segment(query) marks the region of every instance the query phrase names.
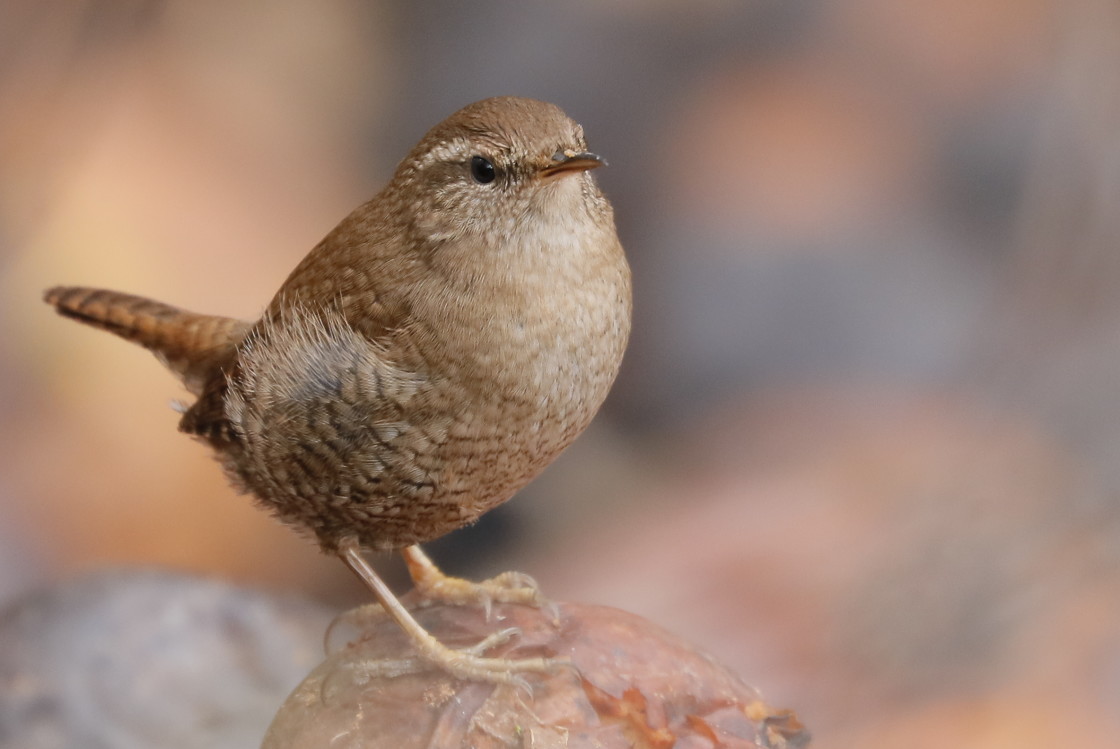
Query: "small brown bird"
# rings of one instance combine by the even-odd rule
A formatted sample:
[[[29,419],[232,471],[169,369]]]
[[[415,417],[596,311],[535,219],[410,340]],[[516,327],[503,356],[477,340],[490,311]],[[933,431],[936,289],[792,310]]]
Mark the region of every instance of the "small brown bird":
[[[431,595],[458,600],[533,600],[536,592],[509,575],[476,585],[443,576],[415,546],[472,522],[524,486],[574,440],[595,415],[618,371],[631,324],[630,272],[615,230],[612,209],[589,172],[604,162],[588,150],[581,127],[551,103],[504,96],[469,104],[432,129],[403,160],[386,188],[343,220],[300,262],[256,323],[188,312],[150,299],[104,290],[58,286],[44,295],[59,313],[116,334],[152,350],[198,399],[182,415],[179,429],[211,445],[236,487],[253,495],[282,521],[314,535],[324,551],[338,555],[369,585],[383,607],[410,634],[423,657],[460,677],[509,682],[517,671],[548,668],[545,659],[512,660],[480,657],[496,637],[464,651],[449,650],[420,627],[361,556],[361,549],[402,549],[417,586]]]

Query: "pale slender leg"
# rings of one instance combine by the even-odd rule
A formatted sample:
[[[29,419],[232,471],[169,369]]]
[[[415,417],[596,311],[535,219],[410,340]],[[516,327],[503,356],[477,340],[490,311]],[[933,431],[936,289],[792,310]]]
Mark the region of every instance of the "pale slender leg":
[[[545,658],[514,659],[488,658],[479,655],[487,648],[500,644],[516,634],[516,630],[506,630],[491,635],[473,648],[455,650],[444,645],[423,628],[403,606],[362,555],[356,542],[347,539],[339,545],[338,554],[370,589],[387,614],[399,625],[412,642],[421,659],[461,679],[521,685],[525,682],[516,674],[528,671],[545,672],[564,664]],[[389,668],[396,673],[402,672]]]
[[[459,605],[481,605],[489,616],[492,603],[513,603],[541,607],[545,602],[534,579],[530,576],[520,572],[505,572],[481,582],[475,582],[445,575],[421,549],[417,544],[403,548],[401,552],[415,587],[423,598]]]

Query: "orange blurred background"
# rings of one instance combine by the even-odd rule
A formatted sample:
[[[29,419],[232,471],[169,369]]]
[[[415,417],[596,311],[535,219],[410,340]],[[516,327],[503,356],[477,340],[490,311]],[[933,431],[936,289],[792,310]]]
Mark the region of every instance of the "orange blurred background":
[[[143,294],[197,311],[254,317],[293,266],[339,219],[377,190],[423,131],[463,104],[490,95],[517,94],[555,101],[585,126],[592,147],[612,163],[598,175],[613,203],[635,275],[636,327],[622,376],[596,425],[538,482],[478,525],[432,545],[449,570],[477,576],[513,567],[534,573],[550,596],[626,607],[696,641],[762,689],[771,703],[796,708],[822,747],[1115,747],[1120,717],[1120,6],[1107,0],[614,1],[555,3],[281,0],[265,11],[250,1],[5,2],[0,46],[0,599],[107,564],[171,566],[350,606],[364,597],[345,569],[231,491],[205,449],[176,433],[175,382],[145,351],[57,318],[39,299],[53,283],[96,285]]]

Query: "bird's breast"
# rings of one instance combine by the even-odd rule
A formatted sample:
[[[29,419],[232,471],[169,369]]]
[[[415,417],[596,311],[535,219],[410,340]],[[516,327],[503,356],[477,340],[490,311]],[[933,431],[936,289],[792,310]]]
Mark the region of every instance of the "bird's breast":
[[[584,274],[542,274],[522,274],[515,284],[481,285],[463,300],[463,309],[443,326],[443,347],[451,351],[458,375],[484,395],[538,412],[540,416],[563,420],[571,413],[597,408],[616,375],[629,329],[629,294],[620,273],[595,277]]]
[[[448,462],[442,484],[451,490],[474,485],[483,471],[495,494],[477,497],[487,505],[465,508],[469,512],[481,512],[519,488],[573,441],[594,417],[618,371],[629,330],[630,303],[628,270],[622,260],[569,269],[541,262],[541,267],[510,274],[479,281],[468,291],[440,301],[438,309],[449,313],[431,328],[433,354],[445,365],[440,377],[457,397],[446,405],[454,414],[448,430],[448,449],[457,452]]]

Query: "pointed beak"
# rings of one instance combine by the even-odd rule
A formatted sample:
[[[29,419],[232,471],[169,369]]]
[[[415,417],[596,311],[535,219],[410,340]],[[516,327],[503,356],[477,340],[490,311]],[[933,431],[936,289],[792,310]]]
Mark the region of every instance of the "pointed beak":
[[[553,157],[552,163],[542,169],[539,173],[541,177],[548,178],[570,172],[582,172],[606,165],[606,161],[594,153],[586,152],[578,152],[571,150],[564,150],[556,153]]]

